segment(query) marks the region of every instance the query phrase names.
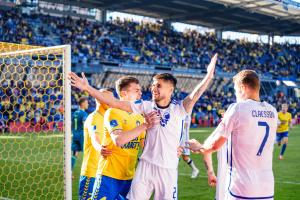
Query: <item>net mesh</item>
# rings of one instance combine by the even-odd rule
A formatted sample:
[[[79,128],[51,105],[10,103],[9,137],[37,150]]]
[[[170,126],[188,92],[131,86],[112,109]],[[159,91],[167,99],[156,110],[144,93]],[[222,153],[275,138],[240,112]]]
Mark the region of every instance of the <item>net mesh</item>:
[[[63,85],[64,53],[64,48],[42,48],[34,46],[5,43],[1,42],[0,47],[0,151],[0,198],[19,199],[64,199],[64,193],[64,89]]]

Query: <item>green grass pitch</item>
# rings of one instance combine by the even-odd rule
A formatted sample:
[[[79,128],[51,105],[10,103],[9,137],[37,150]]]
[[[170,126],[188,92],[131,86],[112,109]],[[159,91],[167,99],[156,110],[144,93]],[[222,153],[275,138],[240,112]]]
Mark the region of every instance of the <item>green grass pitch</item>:
[[[0,199],[63,199],[64,184],[63,183],[63,163],[62,138],[60,134],[48,136],[42,135],[36,135],[29,137],[28,134],[24,135],[13,136],[5,134],[0,136]],[[289,142],[285,155],[285,159],[281,161],[277,160],[280,149],[275,144],[273,166],[275,178],[275,199],[280,200],[299,200],[300,192],[300,126],[296,126],[290,131]],[[202,163],[202,158],[198,155],[192,155],[192,158],[200,170],[200,176],[196,179],[190,179],[191,169],[182,160],[179,165],[178,196],[180,200],[188,200],[195,199],[210,200],[214,199],[215,188],[208,187],[205,169]],[[73,199],[78,199],[78,187],[82,155],[81,153],[76,164],[74,172],[75,179],[73,181]],[[198,129],[191,129],[191,138],[195,138],[202,142],[211,133],[213,129],[207,128],[202,128]],[[217,166],[216,160],[214,155],[214,165],[215,171]]]
[[[290,132],[289,141],[284,160],[278,160],[280,149],[276,144],[274,147],[273,167],[275,179],[275,200],[298,200],[300,196],[300,126],[295,126]],[[200,155],[192,155],[192,158],[199,169],[200,167],[200,176],[196,179],[191,179],[190,176],[191,170],[189,166],[181,160],[179,166],[178,191],[178,200],[190,200],[194,199],[209,200],[214,200],[215,188],[208,187],[207,180],[206,171]],[[204,141],[213,130],[212,128],[190,129],[190,139],[194,138],[200,141]],[[75,178],[73,182],[73,199],[78,199],[77,195],[78,193],[78,187],[81,157],[78,161],[74,172]],[[214,168],[216,173],[217,168],[216,153],[214,156]]]
[[[63,175],[64,171],[63,137],[62,133],[52,133],[47,135],[34,133],[27,133],[25,134],[0,134],[0,199],[16,199],[20,200],[29,199],[63,199],[64,189]]]

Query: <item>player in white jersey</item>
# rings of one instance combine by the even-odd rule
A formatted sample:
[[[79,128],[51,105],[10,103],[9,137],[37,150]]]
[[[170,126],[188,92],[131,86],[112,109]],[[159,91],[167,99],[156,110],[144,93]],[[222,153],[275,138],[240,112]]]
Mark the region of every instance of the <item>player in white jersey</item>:
[[[184,148],[182,154],[182,158],[184,161],[186,163],[191,167],[192,171],[191,177],[192,179],[197,178],[199,174],[199,170],[194,163],[190,156],[190,151],[188,148]],[[183,128],[183,132],[181,138],[180,146],[184,147],[186,142],[189,140],[189,133],[191,121],[191,116],[189,115],[187,115],[184,121]]]
[[[193,139],[188,142],[190,149],[194,152],[198,152],[203,154],[213,152],[222,148],[219,161],[217,186],[218,190],[216,197],[217,200],[255,199],[273,199],[274,193],[274,178],[272,168],[273,146],[276,135],[277,123],[277,112],[275,108],[266,102],[261,102],[259,96],[260,83],[258,75],[253,70],[243,70],[234,77],[234,86],[238,103],[231,104],[227,110],[221,122],[214,132],[208,138],[203,145]]]
[[[145,140],[145,146],[132,183],[128,198],[131,200],[140,200],[149,199],[155,190],[154,200],[172,200],[177,199],[177,174],[178,162],[177,149],[180,144],[180,138],[182,131],[183,121],[187,114],[191,112],[195,104],[206,89],[213,77],[217,58],[216,54],[212,59],[207,69],[207,74],[199,84],[195,88],[191,94],[186,97],[183,101],[172,101],[171,98],[176,86],[176,79],[170,74],[159,74],[154,76],[151,88],[152,96],[152,101],[147,101],[139,100],[135,102],[122,101],[112,98],[104,93],[102,93],[90,86],[83,73],[83,78],[78,77],[75,73],[70,73],[69,77],[71,85],[87,92],[93,97],[113,108],[117,108],[125,111],[143,114],[147,114],[156,111],[160,117],[160,123],[147,130],[147,136]]]

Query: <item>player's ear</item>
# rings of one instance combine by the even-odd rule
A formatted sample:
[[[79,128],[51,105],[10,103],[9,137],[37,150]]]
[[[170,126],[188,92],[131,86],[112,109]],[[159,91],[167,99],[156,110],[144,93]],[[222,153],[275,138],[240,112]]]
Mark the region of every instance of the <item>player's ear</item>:
[[[171,87],[171,93],[175,92],[174,91],[174,87]]]
[[[244,84],[240,84],[239,87],[240,87],[240,91],[244,92],[246,88]]]
[[[173,85],[171,85],[170,90],[171,93],[173,93],[175,89]]]
[[[120,96],[119,94],[120,98],[126,96],[126,91],[122,90],[121,92],[120,90]]]

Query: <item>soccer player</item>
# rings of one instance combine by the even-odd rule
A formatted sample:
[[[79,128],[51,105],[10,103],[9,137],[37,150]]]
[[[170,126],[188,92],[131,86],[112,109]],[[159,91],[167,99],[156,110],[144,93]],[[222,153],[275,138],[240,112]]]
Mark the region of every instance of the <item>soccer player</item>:
[[[101,199],[112,200],[125,198],[130,188],[135,171],[136,163],[137,162],[139,149],[144,146],[145,132],[150,126],[144,123],[144,117],[141,115],[113,108],[111,108],[106,111],[104,119],[104,135],[103,144],[114,153],[109,156],[100,158],[92,199]],[[141,98],[141,88],[137,79],[133,77],[126,76],[119,79],[116,83],[116,89],[121,101],[135,101]]]
[[[198,152],[203,154],[215,152],[221,148],[222,154],[222,160],[219,160],[218,172],[217,191],[216,200],[223,200],[252,199],[273,199],[274,193],[274,178],[272,169],[273,145],[276,136],[277,122],[278,115],[276,109],[266,102],[261,102],[259,97],[260,83],[258,75],[253,70],[243,70],[233,77],[235,93],[237,98],[237,102],[230,105],[225,114],[221,122],[212,134],[208,138],[202,146],[195,138],[188,142],[189,148],[194,152]]]
[[[86,200],[90,199],[92,194],[99,160],[100,156],[109,156],[112,151],[104,147],[106,146],[101,146],[101,141],[103,137],[104,127],[104,114],[108,107],[108,106],[100,102],[96,101],[96,107],[95,111],[88,115],[84,123],[84,133],[83,160],[81,169],[81,173],[79,187],[79,200]],[[113,96],[112,90],[108,89],[102,89],[101,92],[106,92],[112,96]]]
[[[88,114],[84,111],[89,107],[88,100],[86,97],[81,97],[78,102],[79,106],[79,109],[74,112],[72,116],[72,132],[73,136],[72,141],[72,150],[73,152],[71,165],[73,170],[77,159],[78,153],[83,151],[83,143],[84,139],[83,134],[84,121],[86,120]]]
[[[176,101],[171,99],[176,86],[177,80],[170,74],[166,73],[157,75],[153,77],[153,82],[151,87],[152,97],[152,101],[148,101],[138,100],[134,102],[126,101],[120,101],[116,99],[112,99],[90,86],[83,73],[82,74],[83,78],[78,77],[75,73],[69,73],[69,79],[72,85],[87,92],[92,96],[102,102],[102,101],[111,107],[120,109],[129,112],[140,114],[146,114],[155,111],[160,115],[160,123],[147,131],[147,138],[145,141],[145,147],[141,156],[129,193],[127,197],[131,200],[140,200],[149,199],[155,190],[154,200],[169,199],[177,199],[177,175],[178,161],[177,152],[180,142],[184,120],[187,114],[191,112],[195,104],[206,89],[214,76],[215,65],[217,60],[217,55],[215,55],[208,66],[207,73],[203,79],[187,97],[182,101]]]
[[[195,165],[193,161],[190,157],[190,150],[188,148],[184,148],[182,154],[182,159],[192,168],[192,172],[191,177],[192,179],[196,178],[199,174],[199,170]],[[191,116],[189,115],[187,115],[184,121],[183,133],[182,136],[181,141],[182,141],[180,146],[185,146],[185,141],[186,143],[189,139],[189,132],[191,120]]]
[[[278,114],[279,125],[278,125],[276,141],[277,141],[279,147],[282,143],[281,153],[280,151],[279,159],[282,160],[285,151],[288,143],[288,136],[289,128],[292,128],[292,117],[291,113],[287,112],[288,110],[288,104],[284,103],[283,105],[282,103],[282,107],[281,111]]]

